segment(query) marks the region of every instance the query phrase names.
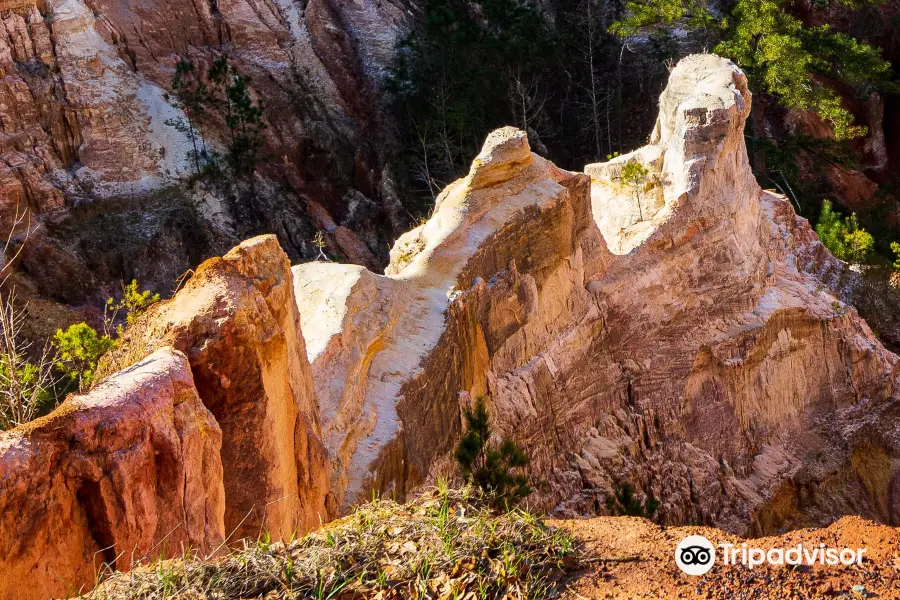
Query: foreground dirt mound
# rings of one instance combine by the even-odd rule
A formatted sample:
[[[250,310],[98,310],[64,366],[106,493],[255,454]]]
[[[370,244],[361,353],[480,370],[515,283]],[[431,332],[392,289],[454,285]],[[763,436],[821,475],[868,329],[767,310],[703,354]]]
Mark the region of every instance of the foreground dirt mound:
[[[92,600],[161,599],[165,598],[234,600],[243,599],[290,600],[301,598],[352,600],[486,598],[495,599],[556,597],[567,569],[574,564],[576,551],[566,530],[545,526],[540,519],[522,510],[496,511],[484,496],[473,489],[454,490],[443,488],[427,491],[404,506],[385,499],[359,505],[352,514],[301,539],[287,543],[270,543],[267,539],[246,543],[242,550],[211,560],[190,556],[180,560],[165,561],[116,576],[87,596]]]
[[[745,540],[708,527],[665,528],[641,518],[607,517],[584,520],[542,520],[522,510],[494,511],[474,490],[431,490],[403,505],[381,500],[359,505],[351,515],[291,543],[249,542],[242,550],[210,560],[195,556],[155,563],[112,578],[86,597],[91,600],[160,599],[164,598],[237,600],[242,599],[284,600],[309,597],[347,600],[416,598],[434,600],[459,598],[510,599],[564,598],[568,600],[677,598],[758,599],[900,597],[900,530],[848,516],[826,529],[797,531],[782,536]],[[796,567],[775,566],[739,567],[716,564],[705,576],[690,576],[679,570],[673,557],[678,543],[689,535],[703,535],[713,543],[749,544],[760,549],[803,547],[865,548],[861,565]]]
[[[572,534],[582,553],[581,570],[568,585],[566,597],[572,600],[610,598],[710,598],[728,600],[739,598],[774,599],[815,598],[900,598],[900,529],[883,526],[855,517],[846,517],[825,529],[798,530],[781,536],[745,540],[708,527],[661,528],[643,518],[606,518],[570,521],[549,521],[550,525],[562,528]],[[722,565],[720,559],[706,575],[695,577],[681,572],[674,560],[674,552],[679,542],[689,535],[703,535],[714,544],[731,543],[740,546],[746,541],[750,546],[763,549],[796,547],[798,543],[807,548],[826,547],[867,549],[862,565],[764,566],[753,567]]]

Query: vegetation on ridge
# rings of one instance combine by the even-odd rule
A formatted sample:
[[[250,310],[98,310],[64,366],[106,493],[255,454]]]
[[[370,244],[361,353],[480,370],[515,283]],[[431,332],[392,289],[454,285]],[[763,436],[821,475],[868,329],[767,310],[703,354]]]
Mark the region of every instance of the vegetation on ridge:
[[[559,577],[576,563],[574,542],[568,533],[545,525],[539,517],[520,509],[497,512],[485,496],[472,487],[454,491],[442,484],[402,505],[389,500],[375,500],[357,507],[352,514],[288,544],[262,538],[226,555],[206,560],[189,552],[181,559],[161,561],[115,575],[84,598],[92,600],[237,599],[287,600],[296,598],[339,599],[444,598],[514,599],[545,598],[556,594]]]
[[[103,330],[99,332],[85,322],[74,323],[65,329],[58,329],[39,351],[32,349],[33,343],[23,338],[21,325],[26,312],[17,305],[14,291],[4,294],[0,299],[0,432],[21,425],[51,411],[72,391],[86,391],[94,385],[96,369],[102,356],[116,346],[116,341],[130,325],[153,304],[160,300],[160,295],[141,289],[137,281],[133,280],[128,284],[122,284],[122,296],[118,301],[109,297],[104,308]]]
[[[492,442],[493,433],[484,397],[478,397],[473,407],[463,410],[467,428],[456,449],[455,456],[460,466],[465,481],[475,485],[498,505],[508,508],[516,505],[531,493],[527,477],[520,471],[529,465],[531,459],[512,440],[504,439],[498,444]]]
[[[892,87],[890,63],[884,60],[877,49],[848,35],[832,31],[828,25],[808,26],[780,0],[738,0],[732,4],[719,29],[707,5],[696,0],[629,0],[624,17],[612,25],[611,32],[624,37],[638,35],[648,26],[661,25],[703,28],[719,40],[712,51],[732,59],[747,71],[753,90],[774,94],[785,107],[811,111],[830,123],[837,139],[849,139],[865,135],[866,128],[854,123],[853,115],[843,106],[837,93],[817,78],[823,76],[852,85],[868,83],[884,87]],[[843,4],[854,6],[883,4],[885,0],[842,0]]]
[[[815,229],[821,241],[835,257],[850,263],[859,264],[865,263],[871,258],[874,246],[874,237],[860,226],[855,213],[843,219],[833,209],[831,201],[825,200],[820,217]]]

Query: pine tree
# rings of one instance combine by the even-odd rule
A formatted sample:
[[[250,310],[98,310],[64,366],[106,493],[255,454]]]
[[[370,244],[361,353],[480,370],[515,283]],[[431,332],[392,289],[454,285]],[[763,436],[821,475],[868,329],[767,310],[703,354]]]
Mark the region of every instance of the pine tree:
[[[192,147],[190,158],[197,176],[201,175],[202,163],[206,157],[207,152],[199,131],[199,120],[205,113],[210,102],[208,88],[190,58],[184,57],[177,62],[171,82],[172,91],[176,94],[175,98],[167,96],[169,102],[184,113],[185,119],[171,119],[165,122],[183,132],[188,134]]]
[[[467,408],[464,412],[467,429],[456,450],[455,456],[460,466],[466,482],[472,483],[493,497],[497,503],[508,508],[516,504],[531,493],[526,476],[513,472],[528,466],[530,459],[513,441],[506,439],[498,445],[492,443],[491,438],[493,434],[487,409],[483,397],[479,397],[473,408]]]
[[[836,258],[852,263],[860,264],[865,263],[872,257],[874,246],[874,239],[872,235],[860,226],[855,213],[843,219],[834,209],[830,201],[824,200],[821,213],[815,229],[821,241]]]
[[[621,180],[631,189],[632,197],[636,204],[639,211],[640,222],[644,220],[641,203],[644,195],[644,190],[647,184],[650,170],[637,160],[631,160],[622,168],[621,175]]]
[[[779,0],[737,0],[727,17],[723,20],[719,33],[721,42],[714,47],[714,52],[730,58],[747,71],[753,90],[774,94],[784,107],[811,111],[830,123],[837,139],[852,139],[866,134],[866,128],[855,124],[852,114],[843,106],[837,94],[816,79],[815,75],[824,75],[850,85],[867,83],[889,88],[895,86],[890,80],[890,63],[882,58],[878,50],[848,35],[832,31],[828,25],[808,26],[787,10],[786,3]],[[622,37],[632,36],[649,26],[678,24],[708,29],[715,28],[711,15],[699,0],[631,0],[627,4],[626,16],[611,27],[611,31]],[[880,5],[884,0],[841,0],[842,4],[854,7]]]
[[[222,55],[213,62],[208,72],[207,77],[214,92],[213,103],[221,109],[229,132],[229,140],[226,159],[234,178],[249,181],[252,196],[255,190],[254,177],[256,168],[265,158],[262,151],[264,139],[262,133],[266,127],[263,118],[263,106],[252,98],[249,85],[250,79],[240,74],[234,66],[229,63],[227,55]]]
[[[169,124],[188,134],[193,146],[191,157],[196,174],[217,172],[217,156],[207,150],[198,134],[198,119],[213,114],[221,115],[228,129],[225,160],[233,179],[247,181],[251,191],[251,196],[255,195],[254,177],[256,168],[268,158],[263,152],[264,141],[263,132],[266,128],[262,104],[254,100],[250,87],[250,79],[242,74],[230,63],[227,55],[221,55],[214,60],[204,74],[186,57],[179,60],[171,84],[176,96],[168,101],[185,112],[186,122],[170,119]]]

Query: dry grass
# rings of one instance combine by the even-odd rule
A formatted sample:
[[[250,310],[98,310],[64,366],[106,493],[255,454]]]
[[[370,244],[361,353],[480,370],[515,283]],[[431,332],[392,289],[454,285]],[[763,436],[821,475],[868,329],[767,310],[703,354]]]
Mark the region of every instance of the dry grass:
[[[555,597],[560,576],[575,563],[573,541],[567,532],[545,526],[543,520],[520,509],[497,514],[483,497],[470,489],[452,490],[440,486],[401,506],[389,500],[377,500],[359,507],[353,514],[289,544],[261,540],[229,555],[209,561],[190,556],[145,566],[114,576],[87,597],[93,600],[149,599],[278,599],[311,598],[327,600],[411,598],[452,599],[515,599]]]

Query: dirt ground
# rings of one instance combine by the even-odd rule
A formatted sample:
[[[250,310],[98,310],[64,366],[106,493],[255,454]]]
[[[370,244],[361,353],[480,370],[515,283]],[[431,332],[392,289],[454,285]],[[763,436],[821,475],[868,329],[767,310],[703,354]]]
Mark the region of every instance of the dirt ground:
[[[566,585],[567,600],[678,598],[735,599],[774,599],[863,598],[900,599],[900,529],[883,526],[855,517],[846,517],[825,529],[794,531],[781,536],[746,540],[706,527],[663,528],[641,518],[603,518],[549,522],[553,525],[568,529],[583,546],[588,562]],[[806,547],[866,548],[862,565],[764,566],[723,565],[719,550],[713,567],[706,575],[694,576],[683,573],[676,564],[674,556],[678,543],[687,535],[704,535],[718,548],[719,542],[743,544],[764,549],[796,547],[799,542]]]

